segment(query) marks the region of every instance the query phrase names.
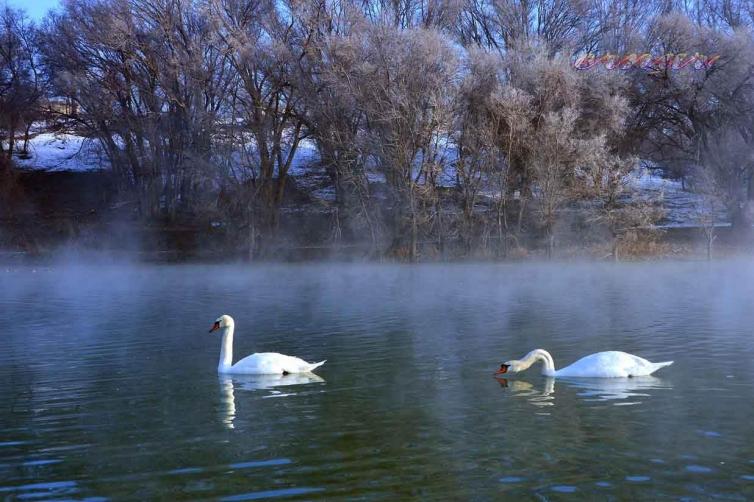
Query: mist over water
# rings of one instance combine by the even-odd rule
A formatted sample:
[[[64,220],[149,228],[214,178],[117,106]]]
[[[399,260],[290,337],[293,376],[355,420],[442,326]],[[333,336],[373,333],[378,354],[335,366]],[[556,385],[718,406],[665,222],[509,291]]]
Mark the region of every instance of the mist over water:
[[[283,497],[322,498],[353,497],[494,498],[502,495],[527,497],[652,498],[676,497],[745,499],[754,496],[754,436],[750,414],[754,391],[754,266],[748,261],[705,263],[553,264],[199,266],[195,265],[89,265],[13,268],[0,270],[0,323],[5,329],[0,346],[0,496],[15,498],[226,498],[230,500]],[[592,352],[621,349],[655,361],[676,360],[651,378],[603,381],[550,380],[539,375],[538,367],[504,381],[491,376],[500,363],[536,348],[550,350],[558,368]],[[315,377],[217,377],[220,338],[206,332],[214,319],[225,312],[236,320],[235,360],[255,351],[280,351],[312,361],[328,360]]]

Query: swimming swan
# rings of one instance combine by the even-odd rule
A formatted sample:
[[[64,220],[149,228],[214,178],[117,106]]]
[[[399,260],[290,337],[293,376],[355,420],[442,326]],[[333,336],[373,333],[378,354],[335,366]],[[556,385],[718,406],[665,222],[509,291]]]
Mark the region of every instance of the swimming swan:
[[[544,362],[542,374],[549,377],[579,377],[602,378],[613,378],[647,376],[663,367],[671,365],[673,361],[654,363],[640,357],[620,351],[609,351],[592,354],[584,357],[569,366],[555,371],[554,361],[551,355],[543,349],[535,349],[519,360],[510,360],[502,364],[495,374],[517,373],[525,370],[538,361]]]
[[[225,374],[278,374],[283,375],[295,373],[305,373],[310,372],[327,362],[309,363],[299,358],[276,353],[256,353],[248,356],[233,364],[233,347],[234,319],[228,315],[222,315],[214,323],[209,332],[221,330],[222,338],[218,373]]]

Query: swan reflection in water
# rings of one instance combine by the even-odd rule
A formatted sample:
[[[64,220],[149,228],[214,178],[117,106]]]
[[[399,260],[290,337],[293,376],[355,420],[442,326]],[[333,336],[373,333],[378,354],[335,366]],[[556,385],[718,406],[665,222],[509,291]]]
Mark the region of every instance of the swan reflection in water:
[[[530,382],[519,380],[510,380],[503,378],[496,377],[496,379],[501,386],[513,392],[513,396],[526,398],[531,404],[542,407],[554,405],[554,385],[555,379],[551,378],[545,378],[542,390],[535,386]]]
[[[300,385],[326,382],[323,378],[312,373],[295,373],[286,375],[226,375],[222,374],[218,375],[219,381],[221,401],[221,422],[229,429],[233,429],[236,412],[235,390],[245,391],[271,390],[271,394],[263,397],[282,397],[296,394],[292,393],[282,393],[274,390],[278,387]]]
[[[661,389],[671,389],[672,385],[668,382],[656,377],[648,376],[625,378],[588,379],[561,380],[566,384],[577,389],[579,397],[587,401],[621,401],[632,400],[632,403],[612,403],[616,405],[627,404],[638,404],[642,401],[636,401],[632,398],[643,398],[652,396],[649,391]]]
[[[657,377],[645,376],[630,378],[594,378],[572,379],[558,378],[558,385],[564,385],[577,389],[577,396],[585,401],[622,401],[611,404],[617,405],[640,404],[633,398],[642,398],[651,396],[649,391],[659,389],[672,389],[671,384]],[[529,382],[518,380],[510,380],[502,378],[495,378],[502,387],[510,390],[514,396],[526,398],[531,404],[538,406],[554,406],[555,378],[545,378],[541,388]]]

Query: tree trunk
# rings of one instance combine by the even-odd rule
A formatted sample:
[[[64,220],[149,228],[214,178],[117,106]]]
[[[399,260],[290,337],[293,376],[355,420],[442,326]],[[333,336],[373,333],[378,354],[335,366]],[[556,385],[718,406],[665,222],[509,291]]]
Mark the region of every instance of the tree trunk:
[[[438,251],[440,255],[442,261],[447,260],[446,248],[445,243],[445,236],[444,221],[442,215],[442,207],[438,197],[435,201],[435,209],[437,217],[438,225]]]
[[[32,124],[30,120],[25,129],[23,148],[22,153],[25,155],[29,154],[28,153],[28,147],[30,139],[30,130]]]
[[[752,232],[752,222],[749,214],[749,207],[750,203],[748,201],[742,205],[739,205],[733,209],[731,217],[731,222],[733,229],[737,231],[740,234],[746,235]]]
[[[410,200],[411,222],[411,238],[409,254],[409,258],[411,262],[415,262],[417,257],[417,240],[418,236],[416,211],[415,204],[415,195],[413,187],[413,182],[411,182],[409,186],[410,194],[409,193]]]
[[[342,241],[342,230],[340,218],[340,212],[339,207],[340,206],[336,205],[333,212],[333,226],[331,234],[332,238],[332,242],[337,249],[340,246]]]
[[[508,233],[509,229],[507,215],[507,207],[506,200],[504,197],[497,206],[497,216],[498,238],[498,257],[507,257],[508,251]]]
[[[251,208],[247,209],[248,229],[248,241],[247,258],[249,262],[254,261],[255,257],[255,253],[257,244],[256,239],[256,231],[255,212]]]
[[[520,192],[521,194],[519,198],[519,209],[517,219],[517,227],[516,232],[519,236],[522,232],[523,220],[525,215],[527,198],[523,196],[523,192]]]
[[[713,244],[717,237],[715,231],[714,223],[706,229],[707,253],[707,260],[710,261],[712,260],[713,248]]]
[[[8,146],[7,155],[10,160],[13,153],[15,141],[15,128],[16,130],[15,122],[12,122],[8,130]]]

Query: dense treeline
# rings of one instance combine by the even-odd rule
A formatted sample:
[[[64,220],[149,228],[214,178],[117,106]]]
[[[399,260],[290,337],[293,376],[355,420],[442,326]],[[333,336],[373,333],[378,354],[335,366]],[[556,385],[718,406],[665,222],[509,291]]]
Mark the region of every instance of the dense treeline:
[[[751,229],[754,194],[754,2],[732,0],[650,1],[493,0],[70,0],[36,27],[21,13],[5,8],[0,29],[0,123],[5,139],[2,149],[10,160],[21,131],[26,138],[44,97],[63,97],[77,106],[67,119],[80,133],[96,139],[107,154],[123,200],[131,200],[140,219],[221,221],[253,256],[270,248],[280,233],[281,212],[293,189],[289,175],[302,148],[316,149],[316,157],[299,168],[326,171],[335,196],[322,210],[330,215],[328,239],[332,244],[362,244],[374,253],[416,258],[419,254],[444,254],[450,246],[505,255],[511,248],[538,245],[551,254],[562,229],[588,225],[617,255],[620,244],[658,219],[654,203],[632,196],[627,174],[646,161],[684,178],[695,190],[717,197],[736,227]]]

